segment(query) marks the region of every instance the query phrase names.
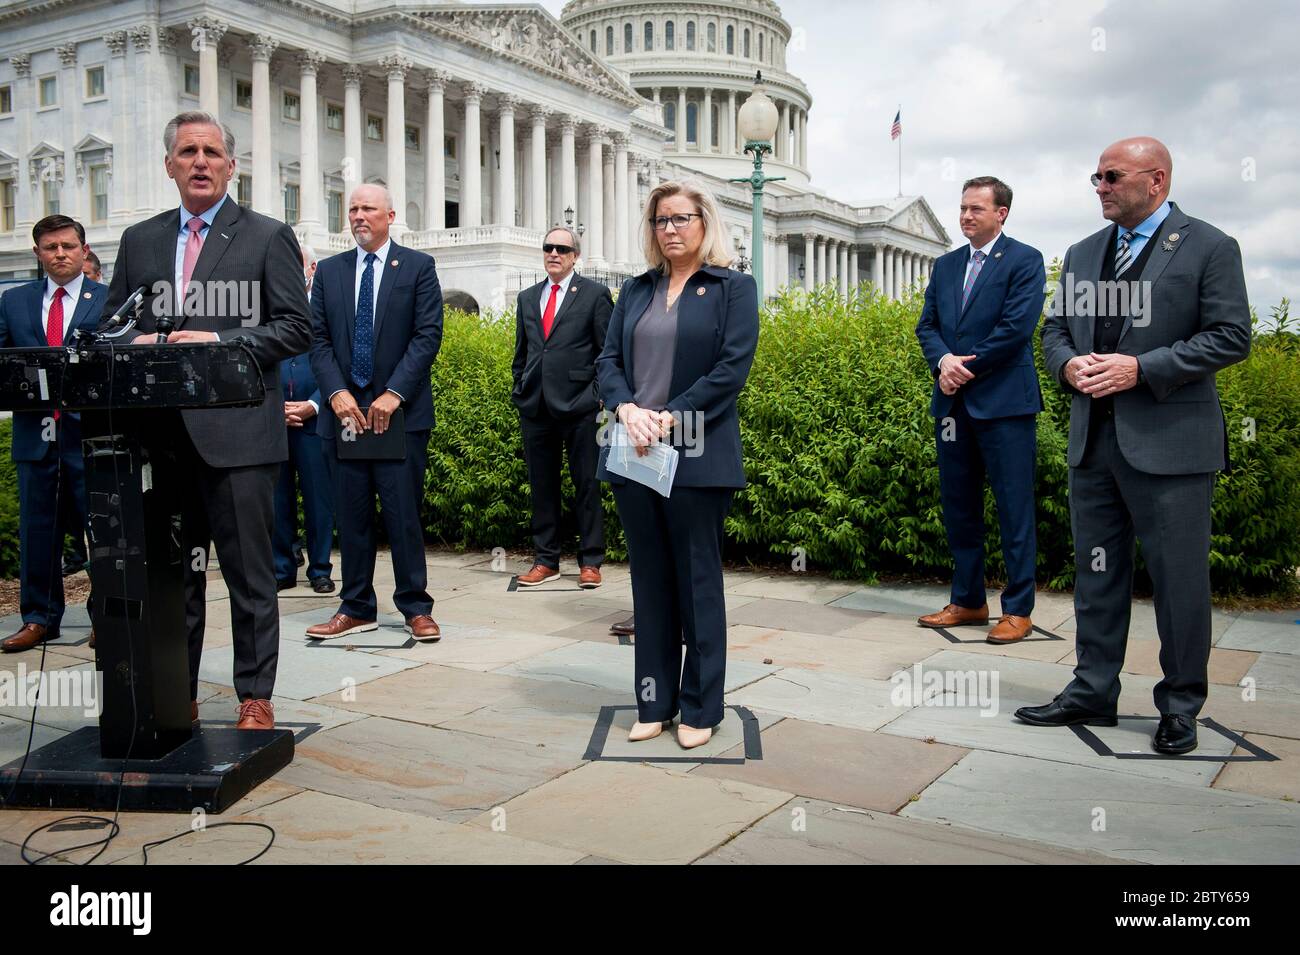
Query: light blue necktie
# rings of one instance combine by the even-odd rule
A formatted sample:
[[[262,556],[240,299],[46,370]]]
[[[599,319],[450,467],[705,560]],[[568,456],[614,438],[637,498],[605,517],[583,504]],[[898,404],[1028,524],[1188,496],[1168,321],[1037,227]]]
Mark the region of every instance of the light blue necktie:
[[[369,385],[373,372],[374,277],[373,264],[378,257],[373,253],[367,253],[365,257],[356,310],[352,355],[351,376],[354,383],[361,389]]]
[[[977,251],[973,253],[973,262],[963,290],[962,303],[963,312],[965,308],[972,289],[981,270],[986,256],[983,251]]]

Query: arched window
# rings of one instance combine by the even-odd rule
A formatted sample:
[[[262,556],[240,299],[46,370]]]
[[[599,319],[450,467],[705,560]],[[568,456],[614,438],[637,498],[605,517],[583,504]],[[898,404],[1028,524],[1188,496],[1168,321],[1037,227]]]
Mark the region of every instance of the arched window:
[[[745,58],[750,58],[751,54],[750,37],[750,31],[747,27],[743,32],[742,55]]]
[[[696,35],[696,25],[694,21],[689,21],[686,25],[686,51],[695,51]]]
[[[644,32],[643,49],[650,52],[653,48],[654,36],[654,29],[653,22],[647,20],[644,25]]]
[[[625,24],[624,31],[624,52],[629,53],[633,52],[633,41],[634,33],[632,24],[630,22]]]
[[[716,149],[719,145],[719,108],[717,104],[713,104],[710,108],[710,137],[711,141],[710,145]]]
[[[597,34],[595,30],[590,31],[590,49],[593,54],[598,54],[597,41]]]
[[[715,22],[708,22],[706,29],[706,46],[707,52],[716,52],[717,26]]]
[[[676,126],[676,103],[670,101],[663,104],[664,125],[666,129],[674,130]]]
[[[698,123],[698,105],[692,102],[687,105],[686,119],[687,131],[687,143],[698,143],[697,129]]]
[[[735,52],[735,27],[729,24],[726,28],[726,53],[733,56]]]
[[[665,25],[665,50],[675,50],[675,26],[673,21],[668,21]]]
[[[606,30],[606,55],[612,55],[614,52],[614,30],[612,26],[608,26]]]

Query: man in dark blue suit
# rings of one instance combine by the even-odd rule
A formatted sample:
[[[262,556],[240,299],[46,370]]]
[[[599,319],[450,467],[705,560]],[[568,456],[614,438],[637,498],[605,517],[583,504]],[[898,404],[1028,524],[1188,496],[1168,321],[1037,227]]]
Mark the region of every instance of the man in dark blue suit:
[[[302,493],[307,554],[307,578],[317,594],[331,594],[335,589],[331,576],[332,565],[330,558],[334,521],[331,481],[327,461],[322,450],[316,418],[321,408],[321,397],[308,352],[280,361],[281,389],[285,397],[284,412],[289,442],[289,459],[282,467],[275,494],[274,564],[278,591],[296,586],[297,562],[295,547],[297,531],[297,491]],[[302,250],[305,292],[309,297],[317,262],[314,251],[305,245]]]
[[[936,421],[936,438],[943,517],[954,564],[950,602],[943,610],[918,618],[921,626],[939,628],[988,623],[984,570],[984,480],[986,476],[996,499],[1007,580],[1001,599],[1001,618],[986,637],[989,643],[1004,644],[1024,639],[1031,631],[1035,591],[1036,546],[1034,481],[1036,450],[1036,414],[1043,409],[1031,344],[1045,297],[1045,270],[1040,252],[1002,233],[1012,200],[1012,189],[994,177],[978,177],[963,184],[959,223],[970,244],[938,258],[931,276],[916,333],[935,380],[930,410]]]
[[[0,644],[4,652],[21,652],[58,636],[65,605],[60,556],[65,532],[81,538],[86,522],[84,477],[79,414],[72,412],[38,411],[14,413],[11,453],[19,474],[20,608],[23,626]],[[12,289],[0,297],[0,348],[58,347],[72,340],[75,329],[94,330],[99,324],[107,288],[83,275],[82,268],[87,249],[82,225],[69,217],[58,215],[42,218],[33,228],[34,249],[47,277]]]
[[[391,550],[395,581],[394,603],[406,620],[406,628],[418,641],[436,641],[441,633],[431,614],[420,512],[429,434],[434,423],[430,375],[442,338],[443,299],[432,257],[400,246],[388,237],[395,213],[387,188],[367,184],[355,188],[349,202],[349,222],[357,247],[322,261],[314,278],[311,298],[314,332],[310,359],[322,395],[327,396],[329,411],[318,416],[324,454],[331,458],[342,564],[342,605],[329,622],[307,628],[306,635],[320,640],[376,629],[378,610],[373,578],[376,553],[374,504],[377,493]],[[366,459],[338,456],[341,442],[368,430],[384,434],[399,406],[404,413],[404,460]]]

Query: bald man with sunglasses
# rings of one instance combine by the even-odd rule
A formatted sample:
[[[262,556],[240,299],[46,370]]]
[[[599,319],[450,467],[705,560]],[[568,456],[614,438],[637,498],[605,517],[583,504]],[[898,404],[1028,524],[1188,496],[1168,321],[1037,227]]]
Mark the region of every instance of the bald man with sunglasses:
[[[573,270],[580,253],[580,240],[573,231],[564,226],[553,228],[545,237],[542,251],[547,278],[519,293],[516,310],[516,346],[512,368],[513,384],[512,399],[519,411],[531,493],[535,562],[532,568],[517,579],[520,586],[534,586],[558,579],[562,543],[560,538],[562,458],[567,451],[570,475],[575,488],[575,513],[579,536],[580,587],[588,590],[600,586],[604,547],[600,486],[596,479],[597,462],[596,415],[600,405],[595,383],[595,359],[601,352],[614,301],[606,285],[582,278]]]

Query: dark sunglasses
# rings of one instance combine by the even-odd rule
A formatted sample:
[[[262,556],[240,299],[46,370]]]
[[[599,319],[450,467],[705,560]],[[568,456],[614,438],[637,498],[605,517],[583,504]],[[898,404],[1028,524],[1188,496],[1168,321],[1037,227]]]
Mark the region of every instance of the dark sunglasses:
[[[1098,187],[1103,180],[1108,184],[1113,185],[1120,179],[1131,174],[1113,169],[1109,169],[1102,173],[1095,173],[1090,176],[1090,181],[1093,187]],[[1139,174],[1153,172],[1157,170],[1153,168],[1145,170],[1139,170],[1132,174]]]
[[[547,254],[559,254],[563,255],[572,253],[575,251],[573,247],[567,245],[546,243],[542,247],[543,252]]]

